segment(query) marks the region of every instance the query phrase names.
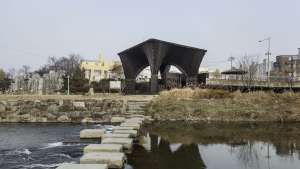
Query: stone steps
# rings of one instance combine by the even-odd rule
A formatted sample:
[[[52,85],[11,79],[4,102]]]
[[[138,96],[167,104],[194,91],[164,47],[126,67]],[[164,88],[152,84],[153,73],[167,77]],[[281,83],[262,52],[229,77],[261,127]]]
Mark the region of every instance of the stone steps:
[[[131,100],[127,102],[127,114],[143,114],[145,111],[145,109],[146,105],[150,102],[148,101],[141,101],[135,100]]]

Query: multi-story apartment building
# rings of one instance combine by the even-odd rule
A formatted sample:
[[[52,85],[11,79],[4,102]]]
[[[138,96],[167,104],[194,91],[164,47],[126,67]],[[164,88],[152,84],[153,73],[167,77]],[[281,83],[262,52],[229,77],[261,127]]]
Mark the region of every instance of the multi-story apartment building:
[[[273,77],[284,78],[288,78],[292,80],[300,80],[300,48],[298,48],[298,54],[292,55],[282,55],[276,56],[276,62],[274,62],[274,66],[272,71],[272,75]]]

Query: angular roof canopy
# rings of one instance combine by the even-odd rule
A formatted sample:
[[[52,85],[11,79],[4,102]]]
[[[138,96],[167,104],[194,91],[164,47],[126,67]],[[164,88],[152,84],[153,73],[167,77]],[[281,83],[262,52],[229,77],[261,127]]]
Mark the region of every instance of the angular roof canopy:
[[[123,67],[125,76],[128,79],[135,79],[136,77],[145,67],[150,66],[151,72],[153,74],[157,74],[159,70],[162,72],[170,65],[174,65],[188,77],[197,75],[200,64],[207,50],[202,49],[169,42],[164,41],[156,39],[150,39],[127,49],[119,53],[120,58],[122,62]]]

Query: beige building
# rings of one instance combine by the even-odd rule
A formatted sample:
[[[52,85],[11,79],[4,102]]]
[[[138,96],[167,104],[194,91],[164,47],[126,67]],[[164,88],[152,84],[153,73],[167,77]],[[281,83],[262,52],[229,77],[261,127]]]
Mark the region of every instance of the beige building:
[[[81,69],[85,71],[85,77],[87,80],[88,78],[90,82],[97,81],[97,82],[103,79],[107,79],[110,78],[110,71],[114,65],[115,63],[114,61],[110,60],[105,60],[102,55],[99,55],[98,60],[83,60],[81,63]]]

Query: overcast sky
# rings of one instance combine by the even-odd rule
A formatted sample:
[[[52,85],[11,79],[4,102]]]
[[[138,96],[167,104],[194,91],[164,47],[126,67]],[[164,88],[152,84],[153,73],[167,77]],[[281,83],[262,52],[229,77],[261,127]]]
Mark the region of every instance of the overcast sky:
[[[183,0],[179,1],[173,0],[46,0],[0,0],[0,67],[7,70],[12,67],[19,68],[25,64],[35,69],[39,67],[46,62],[48,56],[63,56],[72,53],[80,54],[85,59],[94,59],[101,53],[107,58],[118,59],[117,53],[140,42],[150,38],[154,38],[183,44],[205,49],[208,51],[201,66],[212,68],[219,67],[223,69],[231,65],[226,61],[229,56],[240,57],[246,53],[250,55],[258,55],[262,60],[267,47],[266,43],[259,44],[258,40],[271,36],[272,38],[271,47],[273,59],[277,54],[296,54],[300,43],[300,0]]]

